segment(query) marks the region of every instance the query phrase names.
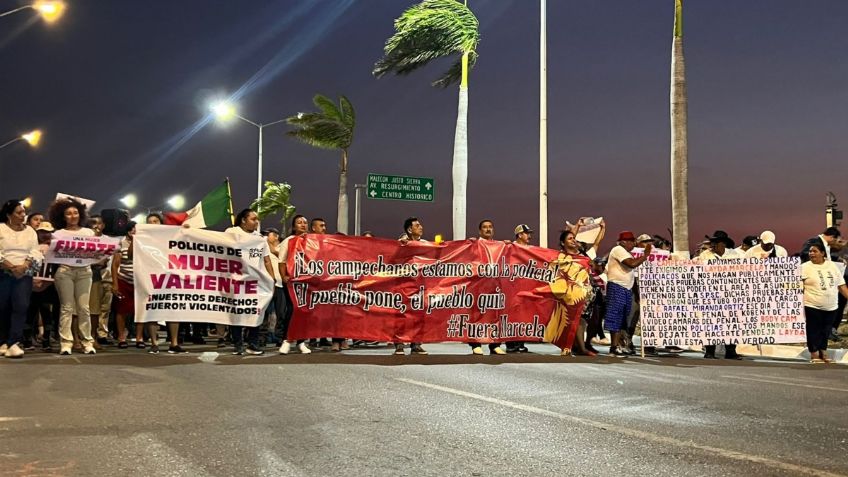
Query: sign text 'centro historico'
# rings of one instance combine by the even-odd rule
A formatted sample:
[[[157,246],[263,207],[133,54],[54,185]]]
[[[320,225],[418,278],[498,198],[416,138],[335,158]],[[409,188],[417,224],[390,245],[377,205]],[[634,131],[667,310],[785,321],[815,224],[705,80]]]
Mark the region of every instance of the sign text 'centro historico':
[[[367,184],[367,196],[372,199],[402,200],[411,201],[432,202],[434,199],[435,183],[433,178],[415,177],[398,176],[369,173]]]

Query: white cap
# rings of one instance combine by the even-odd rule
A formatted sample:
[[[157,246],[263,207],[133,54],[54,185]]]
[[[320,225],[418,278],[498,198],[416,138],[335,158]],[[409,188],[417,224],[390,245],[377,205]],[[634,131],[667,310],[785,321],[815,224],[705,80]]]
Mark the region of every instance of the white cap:
[[[759,238],[762,243],[770,244],[774,244],[776,238],[774,233],[770,231],[766,231],[762,232]]]

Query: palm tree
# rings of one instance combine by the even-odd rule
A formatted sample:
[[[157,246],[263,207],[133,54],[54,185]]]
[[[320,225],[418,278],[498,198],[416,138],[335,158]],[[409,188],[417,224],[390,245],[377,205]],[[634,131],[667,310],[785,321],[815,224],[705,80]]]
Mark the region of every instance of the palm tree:
[[[671,139],[671,184],[673,227],[673,249],[680,258],[688,258],[689,250],[688,197],[688,150],[687,127],[687,99],[683,42],[683,0],[675,0],[675,10],[671,65],[670,105]]]
[[[456,55],[461,55],[445,73],[432,84],[439,87],[446,87],[460,80],[459,103],[455,134],[452,174],[453,186],[453,239],[466,239],[466,192],[468,169],[467,115],[468,111],[468,72],[477,60],[476,48],[479,42],[479,25],[477,19],[466,3],[461,3],[456,0],[426,0],[406,10],[395,22],[395,34],[387,40],[384,50],[384,57],[375,64],[373,74],[379,78],[390,72],[405,76],[435,59]]]
[[[252,202],[250,207],[255,210],[260,219],[278,213],[283,214],[280,221],[282,234],[286,236],[286,228],[288,221],[294,214],[295,208],[290,202],[291,186],[287,183],[275,183],[271,181],[265,181],[265,189],[261,197],[256,199]]]
[[[340,162],[338,207],[337,216],[337,231],[348,235],[348,222],[349,221],[347,183],[349,150],[352,143],[355,124],[355,110],[346,96],[340,96],[338,105],[328,98],[317,93],[312,100],[319,112],[300,113],[285,120],[297,128],[287,134],[305,143],[319,148],[340,150],[342,154]]]

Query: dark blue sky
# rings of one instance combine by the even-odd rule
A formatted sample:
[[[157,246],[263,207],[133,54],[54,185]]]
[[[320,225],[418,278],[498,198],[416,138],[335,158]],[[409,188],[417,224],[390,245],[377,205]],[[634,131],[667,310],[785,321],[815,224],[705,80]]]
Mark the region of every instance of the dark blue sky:
[[[441,71],[441,65],[404,77],[372,78],[371,68],[393,30],[392,21],[413,2],[400,0],[155,1],[72,0],[62,22],[49,28],[26,12],[0,19],[0,133],[9,138],[37,126],[45,131],[43,146],[34,151],[21,144],[0,151],[0,190],[4,197],[34,195],[36,209],[44,209],[57,190],[97,199],[100,207],[116,206],[126,192],[136,192],[142,205],[155,206],[181,192],[191,205],[226,176],[231,177],[237,209],[247,205],[255,192],[257,130],[243,123],[224,128],[203,122],[209,99],[241,90],[241,114],[257,122],[270,122],[311,107],[313,94],[347,95],[357,108],[358,123],[350,164],[351,225],[353,221],[353,183],[364,182],[367,172],[436,177],[437,195],[434,204],[366,200],[364,227],[386,236],[396,236],[406,215],[420,216],[427,234],[450,234],[451,164],[458,89],[435,89],[428,85]],[[848,64],[844,60],[848,45],[848,2],[841,0],[686,0],[685,37],[689,98],[690,216],[692,240],[721,227],[737,239],[770,228],[790,251],[824,227],[824,193],[830,190],[847,203],[845,150],[848,145]],[[622,229],[666,235],[670,224],[668,86],[673,0],[549,1],[549,182],[551,234],[566,220],[583,215],[605,215],[612,233]],[[469,0],[481,23],[480,59],[470,78],[468,230],[483,218],[493,218],[499,238],[508,238],[515,223],[538,224],[538,2],[527,0]],[[338,155],[292,142],[281,124],[265,130],[265,178],[294,184],[294,203],[301,214],[324,217],[335,228]]]

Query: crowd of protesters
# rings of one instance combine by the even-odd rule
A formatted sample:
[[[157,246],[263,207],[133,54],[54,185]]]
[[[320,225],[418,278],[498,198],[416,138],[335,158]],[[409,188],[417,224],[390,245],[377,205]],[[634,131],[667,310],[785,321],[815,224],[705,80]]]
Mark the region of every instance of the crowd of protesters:
[[[42,261],[52,238],[74,236],[102,236],[104,229],[103,217],[88,214],[85,204],[71,198],[54,201],[46,214],[26,211],[21,200],[7,200],[0,212],[0,356],[19,358],[39,345],[45,351],[53,351],[52,343],[58,339],[59,355],[70,355],[75,351],[91,355],[104,346],[129,347],[129,330],[134,331],[134,346],[155,354],[159,353],[159,323],[134,323],[133,244],[136,223],[130,222],[118,253],[92,266],[48,265]],[[605,223],[583,218],[574,225],[567,223],[559,238],[559,263],[568,263],[570,277],[585,296],[572,346],[565,346],[554,336],[545,339],[561,347],[562,355],[597,356],[595,345],[609,346],[608,356],[625,357],[636,353],[633,341],[639,322],[638,271],[656,249],[671,252],[671,243],[662,236],[621,231],[607,256],[598,253],[606,232]],[[165,324],[168,353],[185,353],[182,343],[205,344],[207,338],[217,339],[218,348],[233,345],[233,354],[262,355],[264,346],[276,346],[280,354],[289,354],[295,345],[298,352],[309,355],[316,346],[336,353],[354,346],[377,346],[376,342],[352,341],[338,336],[291,342],[286,340],[294,306],[286,284],[291,280],[286,268],[289,241],[300,235],[327,233],[325,220],[297,215],[292,220],[289,234],[285,237],[275,228],[260,230],[257,212],[244,208],[226,232],[266,236],[263,258],[264,271],[274,278],[275,290],[260,327],[247,327],[171,322]],[[845,268],[835,264],[846,261],[848,251],[838,229],[830,226],[823,233],[808,240],[797,255],[802,258],[801,274],[807,330],[807,344],[813,363],[828,363],[827,348],[829,339],[837,339],[837,329],[842,319],[848,297]],[[788,257],[786,249],[776,244],[776,235],[770,231],[745,237],[738,248],[725,231],[717,230],[697,246],[690,256],[700,261],[751,258]],[[414,216],[405,220],[399,244],[425,240],[423,222]],[[487,343],[490,354],[525,353],[529,351],[524,342]],[[532,245],[533,229],[525,224],[518,224],[507,241],[523,247]],[[495,228],[492,220],[482,220],[479,224],[477,240],[495,240]],[[390,343],[395,353],[402,356],[407,345],[414,355],[427,355],[421,343]],[[589,226],[599,229],[592,243],[578,242],[580,230]],[[725,359],[741,359],[733,345],[725,345]],[[155,212],[147,215],[146,224],[163,224],[163,217]],[[468,342],[473,355],[484,355],[482,343]],[[705,346],[705,358],[716,359],[716,346]],[[645,352],[655,356],[659,350],[646,347]],[[672,347],[665,352],[683,351]]]

